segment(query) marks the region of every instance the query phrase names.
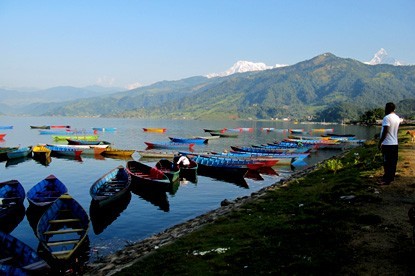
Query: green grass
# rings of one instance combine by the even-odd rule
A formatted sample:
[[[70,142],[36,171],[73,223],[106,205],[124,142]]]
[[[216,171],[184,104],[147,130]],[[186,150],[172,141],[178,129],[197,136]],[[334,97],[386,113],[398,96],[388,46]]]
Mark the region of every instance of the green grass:
[[[194,232],[179,239],[173,243],[162,247],[152,254],[138,261],[132,266],[123,270],[118,275],[232,275],[238,274],[249,275],[267,274],[290,275],[300,275],[337,274],[340,268],[352,262],[353,252],[347,247],[354,223],[369,224],[378,222],[376,217],[362,216],[358,209],[360,202],[367,201],[376,202],[377,198],[370,190],[370,173],[381,167],[381,159],[378,154],[375,143],[368,143],[363,147],[353,149],[336,162],[341,162],[341,167],[332,168],[329,161],[322,164],[314,171],[282,188],[268,191],[264,197],[245,205],[241,209],[221,218],[213,224],[209,224]],[[344,196],[354,195],[354,200],[343,200]]]

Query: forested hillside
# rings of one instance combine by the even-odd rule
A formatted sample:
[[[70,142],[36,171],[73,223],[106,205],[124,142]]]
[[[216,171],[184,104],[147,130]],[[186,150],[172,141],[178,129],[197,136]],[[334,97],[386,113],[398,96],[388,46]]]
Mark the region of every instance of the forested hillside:
[[[305,119],[309,118],[328,121],[353,120],[357,119],[361,113],[368,109],[384,106],[385,102],[390,101],[398,102],[402,100],[415,99],[415,66],[369,65],[350,59],[340,58],[329,53],[325,53],[309,60],[290,66],[257,72],[242,73],[220,78],[195,77],[176,81],[165,81],[130,91],[113,94],[109,96],[86,99],[69,103],[48,113],[48,115],[89,115],[135,117],[179,118],[208,119],[241,118],[264,119],[288,117],[298,119]]]

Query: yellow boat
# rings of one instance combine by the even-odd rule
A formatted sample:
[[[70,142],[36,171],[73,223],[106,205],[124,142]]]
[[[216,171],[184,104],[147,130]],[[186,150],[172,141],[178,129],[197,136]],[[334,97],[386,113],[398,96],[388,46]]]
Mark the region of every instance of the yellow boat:
[[[107,147],[102,153],[102,155],[112,157],[110,156],[125,157],[130,157],[134,154],[135,150],[130,150],[118,149],[111,147]]]
[[[166,128],[144,128],[142,129],[146,132],[155,132],[162,133],[166,132]]]
[[[33,157],[35,158],[42,159],[46,160],[46,159],[50,158],[51,152],[51,150],[44,145],[37,145],[32,147]]]

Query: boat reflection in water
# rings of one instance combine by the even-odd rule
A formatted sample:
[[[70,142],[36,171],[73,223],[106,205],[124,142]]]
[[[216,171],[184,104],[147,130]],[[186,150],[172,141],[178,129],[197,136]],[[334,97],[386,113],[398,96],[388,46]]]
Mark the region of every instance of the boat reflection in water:
[[[95,201],[91,200],[89,212],[90,217],[94,233],[97,235],[101,234],[104,230],[116,220],[127,207],[131,200],[131,193],[127,192],[121,197],[115,201],[110,204],[103,207],[100,207]]]
[[[32,158],[38,163],[46,167],[52,162],[52,158],[50,156],[46,157],[37,157],[33,156]]]
[[[0,226],[0,231],[8,234],[12,232],[19,224],[24,218],[25,216],[25,208],[23,204],[18,204],[17,206],[13,207],[13,210],[11,210],[5,215],[1,217]]]
[[[6,167],[15,166],[19,164],[27,161],[33,159],[30,157],[19,157],[21,158],[17,158],[9,159],[7,160],[5,165]]]
[[[151,183],[133,183],[131,186],[131,192],[132,192],[137,195],[141,198],[149,202],[155,206],[159,207],[159,209],[165,212],[169,212],[170,208],[170,207],[167,195],[165,189],[161,189],[157,187],[152,186]]]

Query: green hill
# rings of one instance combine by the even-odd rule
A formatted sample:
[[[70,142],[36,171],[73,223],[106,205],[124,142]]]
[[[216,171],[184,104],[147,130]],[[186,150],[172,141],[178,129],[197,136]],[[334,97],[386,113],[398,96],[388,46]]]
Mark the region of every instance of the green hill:
[[[355,120],[364,111],[372,108],[381,107],[388,101],[398,102],[404,100],[415,99],[415,66],[368,65],[352,59],[339,58],[329,52],[291,66],[256,72],[242,73],[220,78],[194,77],[177,81],[165,81],[130,91],[72,102],[48,113],[56,115],[91,115],[133,117],[214,119],[242,118],[263,119],[289,117],[299,119],[310,118],[329,121],[336,120]]]

